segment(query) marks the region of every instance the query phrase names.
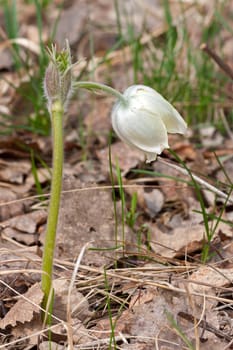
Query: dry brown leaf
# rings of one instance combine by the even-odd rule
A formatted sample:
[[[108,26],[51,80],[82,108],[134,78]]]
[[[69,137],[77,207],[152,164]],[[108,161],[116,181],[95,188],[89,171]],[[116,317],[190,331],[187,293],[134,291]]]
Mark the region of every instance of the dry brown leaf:
[[[55,292],[55,296],[53,310],[53,314],[60,319],[65,320],[67,319],[67,297],[69,288],[69,284],[68,280],[62,279],[57,279],[53,281],[53,285]],[[82,321],[89,319],[93,314],[89,309],[89,305],[88,301],[81,293],[77,291],[74,286],[71,293],[71,298],[70,302],[72,310],[71,311],[71,318],[77,318]]]
[[[46,341],[42,342],[39,346],[39,350],[63,350],[67,349],[64,345],[60,345],[56,342],[50,341]]]
[[[22,213],[23,211],[23,203],[19,202],[15,202],[17,203],[12,203],[8,205],[7,204],[2,206],[0,206],[0,221],[4,221],[10,218],[18,215]],[[6,203],[7,202],[14,201],[17,199],[17,195],[9,188],[0,187],[0,194],[1,192],[0,199],[0,204]]]
[[[130,309],[141,304],[144,304],[152,301],[153,299],[157,294],[157,293],[156,289],[148,288],[145,290],[140,290],[140,289],[136,291],[136,292],[132,297],[130,301],[129,308]]]
[[[150,245],[154,252],[161,255],[165,257],[178,257],[184,255],[185,253],[189,254],[201,248],[203,244],[204,230],[203,225],[196,225],[188,227],[187,226],[176,228],[170,232],[163,232],[158,228],[156,224],[151,225],[151,238]]]
[[[115,336],[119,336],[120,331],[122,334],[128,333],[127,329],[128,325],[133,319],[134,318],[133,314],[130,310],[127,310],[123,311],[119,319],[119,321],[115,318],[117,317],[112,317],[112,322],[116,323],[115,324],[114,331]],[[111,324],[109,318],[105,318],[100,320],[96,323],[96,325],[91,330],[95,336],[96,338],[101,339],[107,338],[111,336],[112,331],[111,330]]]
[[[36,233],[37,226],[42,224],[46,222],[47,214],[45,210],[38,210],[27,214],[17,216],[1,223],[0,225],[4,230],[8,227],[15,229],[21,232],[22,233],[27,233],[31,234]]]
[[[128,172],[132,169],[137,167],[139,163],[144,162],[145,158],[144,154],[140,151],[129,146],[122,142],[115,142],[111,147],[111,155],[112,163],[115,167],[117,162],[118,162],[120,168],[123,172],[123,175]],[[103,166],[104,171],[109,173],[109,158],[108,156],[109,152],[109,148],[107,147],[97,152],[98,157],[100,160]]]
[[[187,310],[188,307],[186,298],[179,299],[174,302],[171,292],[165,292],[161,293],[155,289],[153,293],[151,288],[150,290],[150,295],[154,294],[154,297],[144,303],[137,303],[132,309],[130,313],[127,318],[127,311],[122,313],[117,322],[117,324],[125,324],[125,331],[129,334],[135,336],[139,341],[146,337],[155,337],[161,330],[166,328],[167,334],[167,339],[171,339],[171,335],[166,327],[168,323],[166,312],[171,312],[174,317],[178,313],[180,309]]]
[[[13,62],[12,55],[9,49],[5,49],[1,47],[1,45],[0,44],[1,58],[0,65],[0,69],[1,71],[5,70],[9,70],[13,66]]]
[[[211,126],[208,126],[200,128],[201,141],[202,141],[203,146],[209,148],[215,148],[223,144],[223,137],[216,129],[213,125],[209,125]]]
[[[27,176],[31,168],[30,162],[28,161],[21,160],[15,161],[6,161],[2,159],[0,161],[0,180],[8,182],[15,184],[23,184],[25,176],[26,174]]]
[[[222,269],[218,268],[213,268],[210,266],[202,266],[190,276],[189,281],[195,283],[189,283],[189,291],[203,294],[203,297],[198,298],[196,302],[203,303],[203,299],[204,295],[216,295],[216,288],[225,287],[231,285],[232,282],[233,268]],[[205,302],[213,306],[219,302],[216,300],[208,300]]]
[[[130,194],[131,196],[135,193],[137,193],[137,204],[152,218],[153,218],[160,212],[163,207],[165,198],[162,191],[158,189],[148,188],[146,188],[142,185],[135,187],[125,186],[125,192]],[[148,184],[149,186],[149,181]]]
[[[30,322],[33,318],[34,313],[39,313],[40,311],[39,306],[43,298],[43,293],[41,290],[40,285],[39,283],[35,283],[16,303],[9,311],[4,318],[0,320],[0,328],[2,329],[6,329],[4,328],[10,325],[10,326],[15,327],[19,321],[21,323]]]
[[[111,128],[111,123],[110,116],[109,116],[113,102],[113,98],[101,98],[96,97],[96,100],[92,103],[95,103],[96,107],[98,106],[98,113],[96,113],[96,109],[94,105],[91,111],[85,118],[84,122],[88,129],[92,131],[93,130],[97,135],[101,137],[101,135],[106,137],[107,139],[107,136]]]
[[[87,183],[91,184],[92,183],[106,183],[108,177],[107,173],[105,176],[101,170],[101,166],[99,162],[91,160],[91,161],[78,162],[73,168],[76,177],[78,177],[83,183]]]
[[[144,197],[146,206],[146,210],[149,214],[151,218],[154,218],[162,209],[164,205],[165,199],[163,193],[158,189],[153,189],[150,191],[144,191]]]
[[[79,188],[83,189],[83,191],[64,194],[62,200],[58,228],[57,232],[56,257],[60,259],[76,259],[82,248],[87,242],[91,242],[89,248],[95,248],[98,250],[86,250],[86,251],[81,263],[92,264],[100,266],[107,263],[111,263],[114,259],[112,250],[107,250],[116,246],[115,235],[115,223],[113,205],[111,190],[108,191],[100,189],[89,189],[90,185],[87,184],[88,190],[85,190],[85,186],[78,180],[72,177],[67,177],[64,183],[64,190]],[[125,238],[126,244],[125,249],[132,249],[135,245],[136,237],[126,225],[125,227]],[[118,245],[122,244],[122,229],[121,224],[118,224]]]
[[[183,142],[176,142],[172,147],[173,150],[178,153],[182,160],[186,161],[190,160],[195,161],[195,160],[197,156],[197,152],[194,147],[191,143]]]
[[[9,237],[7,238],[11,238],[18,242],[22,243],[28,246],[30,246],[37,243],[38,239],[38,237],[33,232],[32,234],[28,233],[23,233],[17,230],[10,227],[6,227],[2,232],[4,234],[4,238]]]
[[[231,150],[231,155],[230,159],[224,162],[222,166],[223,166],[224,170],[224,172],[221,168],[217,173],[217,175],[216,175],[218,180],[224,183],[228,183],[229,185],[229,182],[225,175],[226,173],[231,180],[232,182],[233,165],[233,161],[232,152]]]
[[[41,185],[50,180],[50,175],[48,169],[44,168],[38,168],[37,171],[37,176],[38,180]],[[31,173],[27,176],[26,183],[27,184],[29,189],[31,189],[35,184],[35,178],[33,174]]]
[[[38,343],[38,332],[40,332],[43,328],[40,312],[33,317],[33,319],[28,322],[22,323],[17,323],[17,327],[14,327],[11,331],[12,336],[13,334],[14,339],[18,339],[22,338],[22,334],[25,337],[29,337],[25,342],[32,347],[37,345]]]
[[[72,327],[73,343],[76,344],[85,344],[90,343],[93,341],[93,337],[90,336],[88,330],[80,320],[75,318],[72,318],[70,326]],[[64,342],[67,340],[67,327],[64,327],[64,324],[60,323],[59,323],[54,327],[53,327],[51,335],[53,341],[57,343]]]

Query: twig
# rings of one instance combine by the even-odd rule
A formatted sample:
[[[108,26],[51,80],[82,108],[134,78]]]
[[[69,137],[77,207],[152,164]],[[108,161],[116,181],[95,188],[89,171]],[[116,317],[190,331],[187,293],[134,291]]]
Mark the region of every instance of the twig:
[[[213,50],[209,48],[209,47],[206,43],[202,43],[200,46],[200,49],[206,52],[217,64],[225,73],[228,76],[233,80],[233,71],[230,67],[230,66],[225,63]]]
[[[214,186],[210,184],[196,175],[192,173],[192,176],[195,181],[202,186],[208,189],[231,203],[233,203],[233,198],[230,197],[225,193],[221,191]],[[181,173],[189,176],[189,172],[185,169],[176,164],[175,164],[160,157],[158,157],[158,161],[175,169]]]
[[[79,255],[74,268],[71,280],[68,291],[67,300],[67,327],[68,345],[69,343],[68,348],[69,350],[73,350],[74,349],[73,344],[73,332],[72,328],[71,311],[71,295],[75,281],[78,270],[80,266],[80,264],[86,249],[90,242],[87,242],[82,248]]]
[[[220,116],[222,120],[222,122],[229,137],[233,142],[233,132],[232,132],[227,120],[223,110],[222,108],[220,111]]]
[[[222,339],[224,339],[230,342],[231,340],[232,342],[232,336],[229,335],[223,332],[210,324],[204,320],[199,320],[196,318],[195,318],[198,322],[198,326],[199,326],[210,332],[214,333],[216,336]],[[179,316],[184,319],[192,323],[194,322],[194,316],[184,312],[179,312],[178,315]]]

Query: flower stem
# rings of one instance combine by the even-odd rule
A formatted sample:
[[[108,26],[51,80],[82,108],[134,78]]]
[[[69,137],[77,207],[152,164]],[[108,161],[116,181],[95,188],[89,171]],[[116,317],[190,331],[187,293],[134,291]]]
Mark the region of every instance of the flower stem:
[[[108,94],[110,94],[119,99],[123,104],[127,105],[128,102],[127,101],[123,95],[124,94],[122,94],[116,90],[104,84],[93,82],[85,81],[81,81],[83,82],[76,82],[73,84],[74,88],[84,88],[90,90],[100,90],[107,93]]]
[[[53,147],[53,163],[51,185],[51,191],[50,204],[49,208],[45,239],[44,249],[42,263],[42,290],[44,293],[43,308],[51,313],[52,309],[52,302],[51,298],[52,292],[52,282],[53,260],[56,237],[56,233],[58,218],[59,211],[62,182],[63,156],[63,118],[64,110],[61,102],[57,100],[52,105],[51,111],[51,115]],[[46,320],[47,324],[49,322]]]

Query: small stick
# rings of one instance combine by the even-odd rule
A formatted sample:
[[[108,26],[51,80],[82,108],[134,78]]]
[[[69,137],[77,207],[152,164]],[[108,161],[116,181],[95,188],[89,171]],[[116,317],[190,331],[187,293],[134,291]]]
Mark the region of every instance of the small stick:
[[[225,333],[213,326],[209,323],[204,320],[199,320],[196,318],[195,318],[198,322],[198,326],[199,326],[207,331],[214,333],[216,336],[222,339],[224,339],[228,341],[232,341],[232,336],[229,335]],[[179,316],[184,319],[192,323],[194,322],[194,317],[191,315],[187,313],[183,312],[179,312],[178,315]]]
[[[200,46],[200,49],[206,52],[218,65],[226,74],[228,76],[233,80],[233,71],[229,65],[227,64],[211,49],[209,47],[206,43],[202,43]]]
[[[202,186],[208,189],[226,200],[227,200],[231,203],[233,203],[233,198],[218,189],[214,186],[210,184],[196,175],[192,173],[192,176],[194,180]],[[160,157],[158,157],[159,162],[160,162],[175,169],[181,173],[185,175],[189,176],[189,172],[184,168],[183,168],[178,165],[164,159]]]

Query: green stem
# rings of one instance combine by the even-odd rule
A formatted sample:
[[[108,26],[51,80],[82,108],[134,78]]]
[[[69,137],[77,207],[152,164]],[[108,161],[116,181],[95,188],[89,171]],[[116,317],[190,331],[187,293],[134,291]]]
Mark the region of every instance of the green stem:
[[[83,82],[75,82],[74,84],[74,88],[84,88],[90,90],[100,90],[107,93],[112,95],[118,99],[124,104],[127,105],[128,102],[127,101],[123,95],[124,94],[122,94],[116,90],[104,84],[93,82],[85,81],[81,81]]]
[[[60,101],[56,101],[52,104],[51,113],[51,118],[53,138],[53,164],[51,186],[51,193],[46,232],[42,264],[42,290],[44,293],[43,308],[51,312],[52,310],[52,301],[50,302],[51,298],[52,290],[51,292],[52,282],[53,260],[56,237],[56,233],[58,218],[62,185],[63,154],[63,114],[64,112],[63,107]]]

